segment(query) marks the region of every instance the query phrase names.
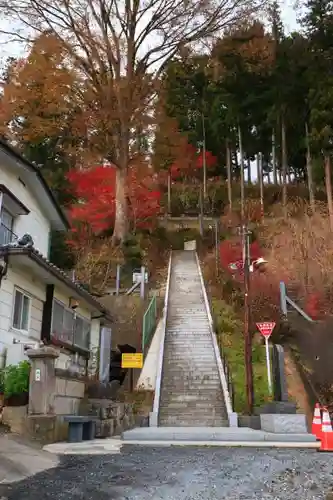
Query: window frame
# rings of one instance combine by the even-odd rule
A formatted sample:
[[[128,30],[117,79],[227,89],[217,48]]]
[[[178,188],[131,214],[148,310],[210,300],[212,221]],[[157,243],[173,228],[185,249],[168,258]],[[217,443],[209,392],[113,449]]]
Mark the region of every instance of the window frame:
[[[31,319],[32,297],[29,293],[22,289],[16,286],[14,288],[13,299],[12,310],[11,325],[11,329],[16,331],[19,332],[29,334],[30,328]],[[27,298],[29,302],[28,311],[27,329],[18,328],[14,326],[15,305],[16,303],[16,294],[19,293],[23,296]],[[20,318],[22,321],[22,314],[23,308],[21,312],[21,318]]]
[[[86,354],[90,352],[91,334],[92,325],[92,321],[88,319],[74,310],[68,307],[60,300],[56,298],[53,298],[52,305],[51,328],[50,335],[52,343],[62,345],[67,348],[75,352],[81,352]],[[59,306],[63,308],[63,311],[70,312],[73,317],[73,325],[72,340],[63,339],[55,337],[53,331],[54,305],[55,303]],[[80,319],[84,322],[88,323],[90,328],[89,331],[89,346],[85,347],[78,345],[75,341],[75,330],[76,318]]]
[[[16,218],[11,212],[11,211],[7,209],[6,205],[3,202],[0,208],[0,228],[4,228],[4,234],[9,232],[9,240],[15,239],[14,227]],[[3,212],[6,212],[11,218],[11,225],[9,226],[3,222]],[[4,245],[9,243],[1,243],[0,241],[0,245]]]

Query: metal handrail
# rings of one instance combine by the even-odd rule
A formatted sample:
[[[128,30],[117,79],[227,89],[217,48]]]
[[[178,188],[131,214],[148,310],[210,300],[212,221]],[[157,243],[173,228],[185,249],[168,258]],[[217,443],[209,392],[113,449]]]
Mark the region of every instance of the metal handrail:
[[[145,312],[143,317],[142,334],[142,352],[145,358],[146,351],[149,347],[153,334],[157,324],[157,302],[156,295],[154,295],[151,300]]]
[[[164,346],[166,331],[167,321],[168,307],[169,295],[170,283],[172,260],[172,252],[170,255],[169,262],[167,279],[163,313],[163,326],[162,337],[160,341],[160,348],[156,372],[156,379],[154,399],[153,406],[153,410],[150,415],[149,421],[149,425],[157,427],[158,426],[159,410],[161,391],[161,385],[163,369],[164,351]]]
[[[0,226],[0,246],[3,245],[7,245],[18,239],[18,236],[9,228],[4,224],[1,221]],[[2,236],[7,236],[8,234],[9,238],[4,238],[4,241],[2,241]]]
[[[315,321],[309,316],[287,295],[287,291],[286,284],[281,281],[280,284],[280,303],[282,315],[287,319],[288,313],[288,304],[308,322],[311,323],[315,323]],[[294,349],[290,348],[294,360],[298,368],[299,372],[304,384],[308,388],[307,393],[311,392],[311,397],[314,403],[317,402],[323,404],[322,400],[320,396],[314,386],[308,374],[303,365],[298,358]]]
[[[228,378],[224,370],[223,360],[224,358],[218,345],[217,338],[211,313],[210,306],[204,282],[203,278],[200,264],[199,259],[196,252],[196,259],[201,283],[204,299],[206,310],[208,317],[211,334],[219,373],[223,393],[230,427],[238,426],[238,419],[237,415],[234,411],[234,408],[232,402],[232,398],[229,391],[229,385]]]

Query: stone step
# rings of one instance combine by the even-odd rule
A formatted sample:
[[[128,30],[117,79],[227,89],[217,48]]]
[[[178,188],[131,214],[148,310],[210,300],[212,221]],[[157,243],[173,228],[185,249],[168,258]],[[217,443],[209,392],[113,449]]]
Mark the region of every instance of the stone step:
[[[159,425],[165,427],[227,427],[229,426],[228,422],[224,419],[193,419],[173,417],[165,417],[167,418],[162,417],[159,421]]]
[[[175,365],[165,365],[163,370],[168,369],[168,374],[165,373],[165,377],[169,375],[169,378],[176,381],[191,382],[197,382],[202,383],[209,382],[219,382],[220,379],[217,373],[209,372],[206,371],[201,367],[193,373],[184,372],[183,370],[179,370],[179,367]],[[192,366],[188,368],[192,370]]]
[[[163,425],[162,422],[170,422],[168,423],[179,421],[185,422],[186,421],[189,425],[195,421],[196,423],[203,422],[207,423],[208,421],[213,422],[222,422],[223,420],[227,420],[227,415],[222,413],[218,414],[207,415],[207,412],[205,413],[196,414],[183,412],[179,412],[178,414],[174,413],[175,414],[168,414],[160,413],[159,416],[160,425]]]
[[[189,330],[182,327],[177,329],[166,329],[166,338],[171,339],[176,341],[178,340],[183,342],[187,340],[190,341],[199,341],[206,342],[211,341],[211,332],[208,327],[204,329],[193,329]]]
[[[219,375],[216,369],[214,372],[209,366],[209,370],[205,370],[205,366],[201,367],[198,367],[198,369],[192,370],[192,365],[189,366],[188,370],[184,371],[185,370],[179,368],[179,366],[173,365],[170,361],[164,365],[164,368],[168,368],[168,373],[172,374],[172,378],[175,380],[188,381],[200,381],[204,382],[213,381],[220,381]]]
[[[196,394],[199,389],[202,392],[206,392],[212,389],[221,388],[221,383],[219,379],[215,379],[209,380],[203,383],[197,380],[190,381],[192,380],[181,381],[180,379],[176,379],[171,376],[166,377],[162,383],[162,387],[172,387],[177,388],[179,391],[184,392],[186,388],[186,390],[191,392],[192,387],[192,392]]]
[[[170,426],[176,425],[190,427],[218,426],[223,427],[226,416],[224,400],[206,307],[202,285],[196,258],[194,252],[178,252],[173,255],[166,330],[160,408],[160,424]]]
[[[170,402],[165,406],[161,406],[160,412],[167,412],[169,415],[173,412],[187,412],[191,414],[207,414],[207,409],[209,409],[212,414],[219,414],[223,413],[225,409],[221,401],[220,404],[216,404],[207,402],[199,402],[191,405],[187,404],[182,404],[179,402]]]
[[[207,368],[211,367],[212,373],[215,372],[217,364],[216,363],[216,359],[215,355],[202,355],[202,357],[197,356],[188,358],[188,355],[182,355],[178,354],[171,360],[166,360],[164,366],[168,366],[172,365],[181,366],[181,363],[183,363],[184,370],[182,371],[187,371],[192,370],[190,371],[196,372],[198,368],[202,368],[206,374]],[[196,367],[191,370],[191,369],[192,366]],[[172,351],[169,353],[172,354]]]
[[[167,395],[169,400],[172,397],[183,397],[188,396],[188,400],[197,398],[206,399],[213,396],[217,398],[218,394],[220,393],[221,387],[220,383],[213,384],[207,385],[206,384],[204,388],[199,386],[187,385],[178,385],[170,383],[162,384],[162,388],[166,397]]]
[[[160,424],[163,421],[175,422],[176,420],[187,421],[189,424],[194,421],[199,422],[209,422],[207,421],[216,422],[220,422],[227,419],[227,415],[222,413],[217,414],[207,415],[208,414],[203,412],[197,414],[182,412],[170,414],[164,414],[163,412],[159,414]]]
[[[210,334],[205,333],[205,337],[200,333],[197,335],[189,337],[185,332],[181,335],[178,331],[178,334],[173,336],[166,332],[166,339],[165,337],[166,342],[181,346],[189,346],[194,352],[198,352],[198,347],[202,348],[211,349],[213,353],[212,339]],[[195,342],[195,346],[193,345]]]
[[[184,375],[184,377],[183,377],[176,372],[168,371],[167,379],[164,380],[167,380],[172,381],[175,383],[181,382],[183,383],[190,384],[192,383],[206,385],[210,383],[213,384],[219,384],[220,380],[218,376],[214,377],[215,376],[210,376],[203,374],[199,377],[200,376],[194,376],[192,377]]]
[[[205,367],[206,372],[209,365],[207,367],[207,362],[211,364],[211,369],[215,371],[216,364],[216,360],[215,354],[212,349],[208,350],[202,349],[200,357],[198,353],[193,354],[188,350],[182,349],[178,350],[174,349],[174,344],[169,343],[165,347],[164,353],[169,355],[169,359],[165,359],[165,364],[174,361],[179,364],[181,369],[181,363],[186,364],[186,370],[190,369],[191,364],[194,363],[197,365],[201,362],[202,367]],[[212,361],[215,362],[212,367]],[[193,372],[196,370],[192,370]]]
[[[188,391],[178,391],[174,393],[169,392],[165,393],[162,389],[163,394],[168,401],[168,403],[172,401],[177,402],[179,401],[183,403],[189,404],[192,402],[197,402],[201,401],[204,402],[211,401],[213,396],[215,400],[211,402],[223,401],[222,395],[218,387],[216,387],[209,390],[199,393],[195,391],[191,393]],[[160,404],[163,405],[163,402]]]
[[[180,398],[185,401],[185,397],[187,401],[198,400],[200,399],[205,400],[214,396],[214,400],[219,399],[219,394],[221,394],[221,400],[223,400],[222,396],[221,387],[219,383],[216,384],[206,385],[205,388],[201,387],[186,386],[175,386],[170,383],[168,384],[162,384],[162,390],[164,394],[168,399],[176,399]]]
[[[180,373],[183,373],[189,376],[188,372],[192,373],[194,374],[198,372],[206,374],[210,372],[217,375],[216,369],[217,365],[215,356],[199,358],[190,358],[183,356],[177,355],[176,359],[170,360],[166,360],[163,367],[172,367],[178,369]]]

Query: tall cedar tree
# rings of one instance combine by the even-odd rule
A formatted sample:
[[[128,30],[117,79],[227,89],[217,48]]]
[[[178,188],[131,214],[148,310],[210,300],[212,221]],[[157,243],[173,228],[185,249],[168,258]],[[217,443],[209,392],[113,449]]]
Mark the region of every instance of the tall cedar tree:
[[[323,156],[325,167],[325,180],[331,229],[333,231],[333,214],[331,161],[333,150],[333,117],[331,110],[333,107],[333,2],[326,0],[308,0],[307,5],[308,10],[306,15],[303,20],[303,25],[305,26],[310,45],[311,62],[310,71],[311,85],[309,94],[310,114],[310,134],[311,146],[317,155]]]
[[[10,26],[16,26],[17,17],[27,28],[30,34],[46,30],[61,40],[67,52],[68,63],[80,72],[90,92],[90,96],[85,123],[87,143],[100,159],[116,165],[116,208],[114,232],[114,242],[123,242],[128,231],[128,207],[126,195],[127,170],[137,151],[138,142],[136,138],[137,131],[147,130],[151,113],[152,96],[159,85],[160,75],[167,61],[186,45],[200,41],[220,30],[231,26],[240,19],[248,16],[261,7],[262,0],[189,0],[183,3],[176,0],[83,0],[79,3],[65,0],[0,0],[0,7]],[[148,123],[143,123],[143,117],[147,117]],[[22,39],[22,30],[17,35]]]

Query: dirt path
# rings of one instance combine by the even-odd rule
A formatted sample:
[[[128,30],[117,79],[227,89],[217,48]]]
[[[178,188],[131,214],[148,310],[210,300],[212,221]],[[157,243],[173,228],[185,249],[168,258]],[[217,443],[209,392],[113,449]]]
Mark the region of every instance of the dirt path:
[[[303,413],[307,416],[308,424],[311,427],[312,420],[312,416],[313,410],[310,405],[308,399],[301,377],[295,364],[290,353],[285,349],[285,367],[287,382],[288,393],[290,398],[296,403],[298,408],[298,412]]]

